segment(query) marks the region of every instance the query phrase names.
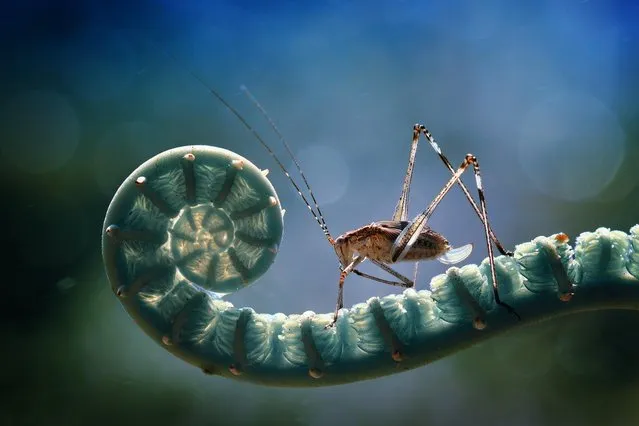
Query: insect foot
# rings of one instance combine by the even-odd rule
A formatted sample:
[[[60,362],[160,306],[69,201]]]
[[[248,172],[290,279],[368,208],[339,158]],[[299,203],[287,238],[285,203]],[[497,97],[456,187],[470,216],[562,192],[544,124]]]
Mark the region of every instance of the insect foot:
[[[338,318],[338,314],[336,313],[333,318],[324,328],[325,329],[331,329],[335,327]]]

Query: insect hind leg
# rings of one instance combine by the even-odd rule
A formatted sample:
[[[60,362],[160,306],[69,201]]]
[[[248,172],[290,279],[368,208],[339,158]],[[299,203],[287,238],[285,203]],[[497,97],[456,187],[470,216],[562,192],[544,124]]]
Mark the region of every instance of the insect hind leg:
[[[498,284],[496,276],[494,255],[492,246],[490,225],[487,213],[486,203],[479,163],[476,157],[471,154],[467,154],[466,159],[473,167],[474,175],[480,203],[480,215],[483,225],[488,254],[491,277],[493,284],[493,293],[496,304],[506,309],[508,313],[513,315],[519,320],[521,320],[520,315],[509,305],[501,300],[498,289]]]
[[[431,146],[451,173],[456,172],[449,160],[443,153],[441,149],[428,129],[423,124],[415,124],[412,132],[423,133]],[[480,219],[483,222],[481,211],[472,197],[468,189],[460,178],[457,182],[464,193],[465,196]],[[489,225],[489,234],[501,254],[506,256],[513,257],[513,251],[506,250]]]
[[[444,186],[425,210],[414,219],[405,227],[396,239],[393,245],[391,253],[391,258],[393,262],[397,262],[406,256],[420,233],[426,226],[429,219],[439,204],[455,183],[458,182],[462,174],[467,170],[469,166],[472,166],[475,174],[475,180],[480,202],[480,217],[483,225],[487,248],[494,294],[495,302],[506,309],[520,320],[521,318],[511,306],[503,302],[499,296],[494,257],[490,232],[490,227],[487,215],[486,203],[478,159],[472,154],[467,154],[464,159],[451,178]]]

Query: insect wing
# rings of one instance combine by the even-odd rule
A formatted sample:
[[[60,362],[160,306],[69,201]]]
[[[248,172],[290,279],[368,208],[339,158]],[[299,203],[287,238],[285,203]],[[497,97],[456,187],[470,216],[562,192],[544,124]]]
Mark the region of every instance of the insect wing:
[[[461,262],[467,258],[471,253],[473,249],[473,244],[468,244],[463,246],[455,248],[452,248],[441,256],[437,257],[437,260],[442,263],[448,265],[452,265]]]

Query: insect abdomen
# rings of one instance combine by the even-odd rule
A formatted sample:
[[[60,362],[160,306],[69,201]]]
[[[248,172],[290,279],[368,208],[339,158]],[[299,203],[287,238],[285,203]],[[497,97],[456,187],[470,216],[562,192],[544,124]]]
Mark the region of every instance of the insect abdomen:
[[[407,261],[427,260],[435,258],[447,252],[450,248],[448,241],[441,235],[429,229],[420,233],[420,235],[406,255],[402,260]]]

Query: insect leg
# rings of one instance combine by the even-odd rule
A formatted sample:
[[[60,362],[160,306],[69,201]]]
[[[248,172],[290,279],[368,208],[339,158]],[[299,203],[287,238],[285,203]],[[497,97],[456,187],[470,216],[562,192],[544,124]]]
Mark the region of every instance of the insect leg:
[[[415,161],[417,148],[421,130],[416,125],[413,129],[413,134],[411,148],[406,173],[405,175],[401,194],[392,217],[392,220],[397,221],[406,221],[408,216],[408,205],[410,189]],[[413,286],[417,282],[417,278],[419,263],[415,261],[413,273]]]
[[[506,309],[510,313],[521,319],[514,309],[507,304],[501,301],[498,292],[497,282],[494,263],[494,258],[489,231],[489,224],[486,209],[486,204],[478,161],[476,157],[471,154],[467,154],[461,165],[428,207],[409,224],[404,229],[396,239],[391,252],[391,258],[394,262],[404,257],[414,243],[420,233],[426,225],[427,221],[443,198],[450,190],[454,183],[458,182],[460,177],[470,164],[474,167],[475,181],[479,196],[481,209],[480,212],[485,233],[494,294],[495,302]]]
[[[426,225],[428,220],[436,208],[455,183],[457,182],[462,174],[471,163],[472,157],[469,153],[463,161],[460,166],[449,181],[444,186],[427,208],[408,224],[402,231],[396,239],[391,250],[391,260],[394,263],[404,258]]]
[[[484,229],[488,254],[491,276],[493,284],[493,290],[495,301],[497,304],[503,307],[511,314],[515,315],[520,320],[522,319],[513,308],[500,300],[495,269],[494,255],[491,242],[490,233],[490,229],[486,206],[485,196],[482,183],[479,164],[477,159],[474,155],[468,154],[466,159],[470,158],[472,164],[475,177],[475,180],[480,202],[482,220]]]
[[[407,220],[408,210],[408,202],[414,167],[416,154],[420,133],[419,129],[414,128],[411,149],[409,156],[409,160],[402,187],[402,191],[394,212],[392,218],[393,221],[403,221]],[[379,267],[400,280],[401,282],[383,279],[357,270],[352,270],[356,275],[389,285],[405,287],[407,288],[414,287],[417,275],[417,263],[415,263],[414,278],[412,281],[406,277],[383,263],[372,260],[370,260]]]
[[[392,284],[395,285],[399,285],[403,287],[409,288],[414,287],[415,281],[408,278],[395,270],[388,265],[382,262],[372,259],[368,259],[373,263],[388,273],[392,275],[402,281],[402,283]]]
[[[415,280],[412,281],[408,278],[393,269],[387,265],[381,262],[377,261],[373,259],[368,259],[373,263],[382,269],[400,280],[402,282],[396,281],[388,280],[376,277],[359,271],[355,269],[352,272],[360,276],[376,281],[386,284],[396,286],[407,288],[412,288],[415,284]]]
[[[343,289],[345,280],[348,274],[352,272],[355,268],[358,265],[367,258],[363,256],[356,256],[349,265],[342,269],[340,273],[338,285],[338,296],[337,300],[336,307],[333,319],[325,328],[329,328],[335,325],[338,317],[339,312],[343,307]]]
[[[389,285],[407,288],[413,287],[413,282],[409,280],[410,284],[402,282],[389,280],[381,278],[362,272],[358,270],[352,270],[356,275],[378,282]]]
[[[413,282],[415,283],[417,282],[417,278],[418,272],[419,262],[416,261],[414,264],[413,275]]]
[[[324,219],[322,212],[304,173],[299,163],[283,135],[279,130],[277,126],[260,103],[244,85],[241,89],[269,123],[273,130],[279,138],[298,171],[315,206],[315,210],[312,209],[309,202],[301,192],[299,187],[292,179],[286,170],[282,168],[304,202],[322,228],[330,243],[334,245],[334,241],[328,232],[328,227]],[[403,221],[407,219],[407,215],[408,201],[414,166],[416,154],[420,133],[418,129],[414,129],[411,150],[408,165],[403,184],[402,191],[393,216],[393,220],[399,221]],[[417,274],[417,262],[414,271],[415,280],[412,281],[393,270],[391,272],[386,269],[390,274],[402,280],[402,282],[393,281],[381,278],[353,269],[352,272],[359,276],[375,281],[390,285],[406,287],[413,287]],[[267,147],[272,156],[275,154]]]
[[[416,126],[413,131],[413,136],[410,154],[407,168],[403,183],[401,194],[392,217],[392,221],[403,221],[407,220],[408,212],[408,203],[410,188],[412,180],[414,166],[418,142],[420,134],[420,131]]]
[[[246,86],[242,86],[241,89],[269,123],[273,130],[279,138],[298,171],[315,206],[315,210],[312,209],[309,202],[301,192],[297,184],[292,182],[298,193],[306,205],[322,228],[330,244],[334,244],[334,241],[328,232],[328,227],[309,183],[299,163],[283,135],[275,123],[258,100],[251,93]],[[413,140],[409,162],[408,169],[405,177],[401,196],[393,216],[394,220],[406,220],[407,216],[407,208],[408,198],[414,165],[417,146],[420,134],[421,133],[413,131]],[[410,280],[399,283],[374,276],[355,269],[352,272],[359,276],[390,285],[398,285],[405,286],[403,283],[413,285]],[[289,174],[285,171],[288,178],[292,180]],[[402,219],[394,219],[399,215]]]
[[[420,124],[415,124],[412,132],[423,133],[426,138],[432,147],[449,170],[454,173],[454,169],[447,157],[442,153],[441,149],[428,129],[424,126]],[[482,215],[479,208],[462,180],[458,180],[458,184],[464,193],[467,199],[478,216],[483,223]],[[507,256],[513,256],[513,252],[505,249],[492,230],[489,225],[489,231],[490,237],[494,242],[500,253]]]

